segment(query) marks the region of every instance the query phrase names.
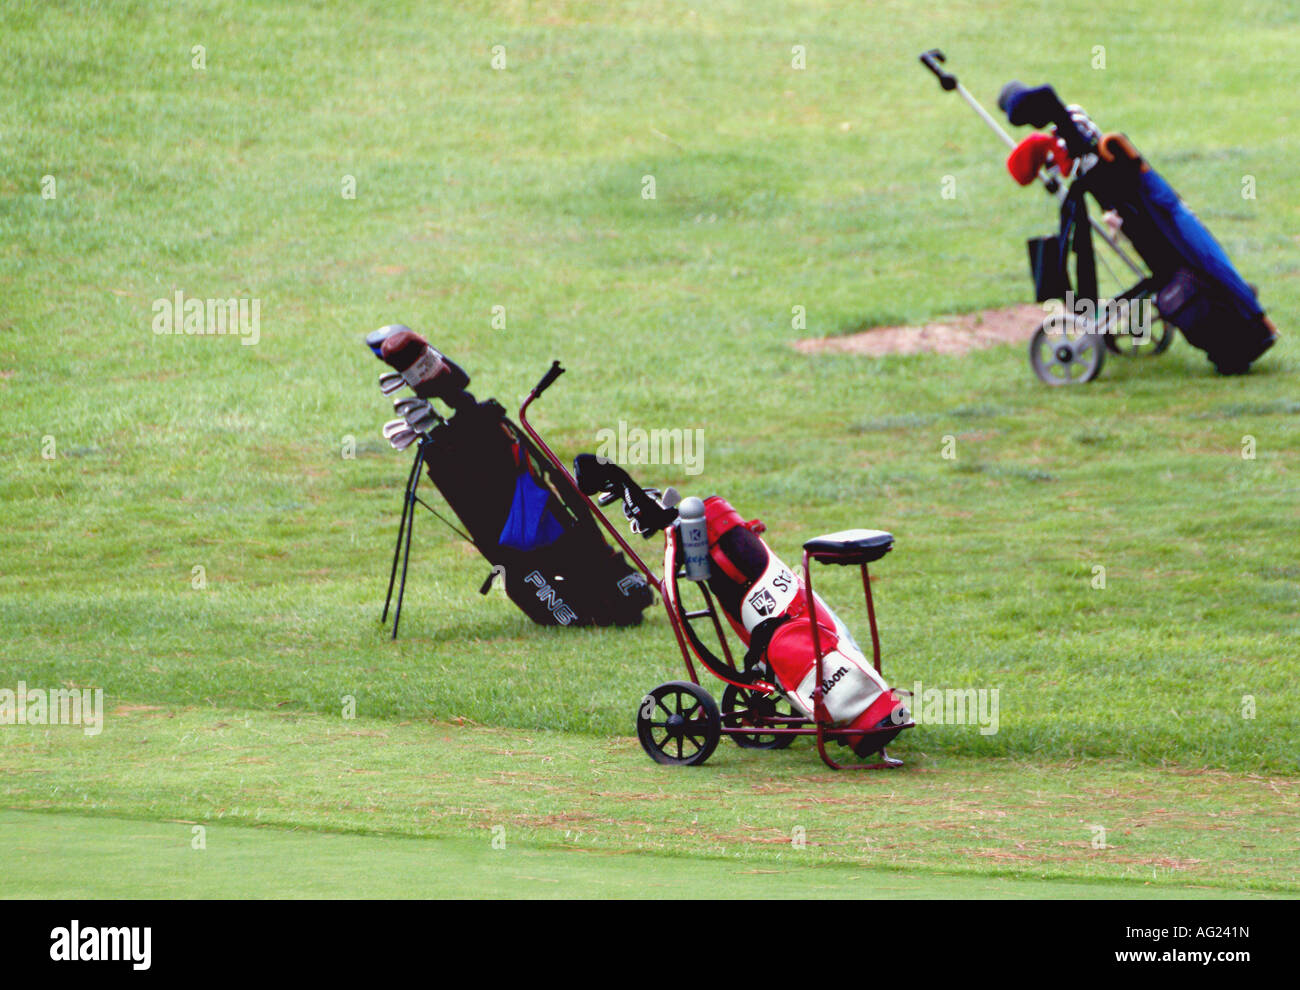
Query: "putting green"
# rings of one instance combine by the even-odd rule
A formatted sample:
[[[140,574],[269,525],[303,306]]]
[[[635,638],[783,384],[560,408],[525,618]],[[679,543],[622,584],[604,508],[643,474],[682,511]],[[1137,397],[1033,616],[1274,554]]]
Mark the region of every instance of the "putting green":
[[[490,839],[421,839],[215,825],[205,825],[203,849],[196,849],[192,822],[157,822],[57,813],[0,812],[0,860],[29,864],[30,869],[0,873],[0,897],[83,898],[589,898],[789,897],[1011,899],[1092,898],[1177,899],[1270,896],[1215,888],[1001,879],[814,865],[761,869],[716,858],[694,858],[530,847],[509,843],[494,849]]]

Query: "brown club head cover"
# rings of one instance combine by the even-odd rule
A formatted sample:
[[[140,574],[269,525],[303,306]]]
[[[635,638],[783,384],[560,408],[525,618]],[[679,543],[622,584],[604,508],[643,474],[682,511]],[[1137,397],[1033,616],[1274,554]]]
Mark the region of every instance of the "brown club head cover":
[[[403,372],[418,360],[428,349],[428,342],[421,335],[409,330],[401,330],[385,338],[381,346],[381,358],[397,371]]]
[[[385,340],[381,349],[381,357],[401,374],[406,383],[422,398],[429,398],[438,395],[446,383],[442,381],[448,370],[447,364],[438,352],[431,348],[422,336],[406,329],[394,334]]]

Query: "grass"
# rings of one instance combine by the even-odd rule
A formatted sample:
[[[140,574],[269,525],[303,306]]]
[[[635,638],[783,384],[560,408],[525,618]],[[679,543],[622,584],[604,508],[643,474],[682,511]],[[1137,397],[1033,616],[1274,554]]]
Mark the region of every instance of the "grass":
[[[1295,454],[1300,444],[1293,333],[1248,378],[1221,379],[1181,341],[1159,362],[1112,362],[1088,388],[1035,386],[1021,348],[962,356],[800,356],[798,338],[1020,302],[1028,297],[1023,242],[1054,219],[1042,196],[1016,188],[999,164],[1000,146],[953,97],[940,93],[914,54],[933,45],[990,105],[1007,78],[1051,81],[1107,128],[1124,129],[1212,226],[1280,325],[1292,331],[1300,314],[1300,206],[1286,164],[1300,151],[1274,94],[1300,54],[1299,14],[1285,4],[8,4],[0,16],[0,686],[101,686],[113,711],[103,737],[44,741],[0,726],[0,806],[113,816],[210,820],[238,805],[286,827],[402,833],[420,788],[396,791],[377,820],[356,820],[342,775],[304,759],[300,733],[337,727],[342,696],[374,732],[400,731],[453,807],[464,760],[491,781],[494,814],[525,815],[528,790],[501,786],[512,757],[492,763],[494,732],[529,741],[554,763],[593,754],[689,807],[721,794],[737,821],[756,831],[824,815],[826,866],[860,863],[846,849],[910,799],[914,849],[896,865],[973,875],[1144,883],[1147,860],[1196,861],[1177,881],[1295,892],[1294,840],[1262,824],[1293,808],[1300,708]],[[700,773],[672,774],[648,764],[629,737],[635,701],[654,683],[681,675],[661,613],[636,630],[535,629],[499,594],[476,593],[488,565],[431,520],[421,521],[402,640],[390,645],[377,624],[405,461],[378,437],[380,367],[359,344],[368,329],[401,320],[427,334],[472,373],[478,395],[514,405],[556,356],[569,368],[535,418],[570,457],[620,421],[705,431],[703,475],[676,467],[632,468],[646,482],[723,495],[770,525],[770,542],[788,561],[803,538],[863,524],[894,532],[898,549],[874,570],[888,675],[901,686],[987,687],[1001,692],[995,736],[955,725],[916,729],[899,749],[913,768],[888,777],[830,777],[803,745],[778,756],[723,750]],[[1189,829],[1257,822],[1260,853],[1240,874],[1240,850],[1209,840],[1182,855],[1179,829],[1153,833],[1130,871],[1043,859],[1077,793],[1165,795]],[[268,743],[257,753],[276,785],[238,798],[247,769],[188,741],[187,773],[211,763],[206,787],[163,786],[177,751],[124,745],[138,705],[167,714],[158,724],[251,719]],[[178,290],[193,298],[247,296],[261,300],[261,341],[154,335],[151,303]],[[582,776],[558,776],[555,804],[585,806],[619,850],[665,851],[663,838],[628,837],[630,810]],[[935,866],[928,831],[943,833],[941,794],[953,780],[976,815],[987,794],[1003,811],[1007,845],[952,828]],[[737,825],[681,823],[675,856],[767,853]],[[823,591],[856,629],[866,620],[850,581],[827,574]],[[379,736],[357,737],[346,754],[415,773]],[[435,741],[458,719],[476,730],[445,767]],[[457,842],[463,822],[410,833]],[[1034,786],[1048,786],[1042,815],[1024,806]],[[806,46],[808,68],[790,69],[791,45]],[[507,67],[491,69],[492,45],[504,45]],[[1242,178],[1254,176],[1257,198],[1244,200]]]
[[[681,858],[641,854],[629,856],[586,850],[493,846],[486,840],[411,839],[207,825],[199,849],[191,826],[182,822],[152,823],[77,815],[0,812],[0,843],[42,864],[38,881],[8,875],[0,880],[0,897],[245,898],[346,898],[363,899],[488,897],[680,899],[685,892],[707,889],[720,897],[947,899],[1039,899],[1045,896],[1075,899],[1214,899],[1271,896],[1213,887],[1174,888],[1120,883],[1044,883],[1003,878],[872,870],[851,866],[757,869],[720,858]],[[106,871],[94,880],[87,880],[95,869]],[[249,877],[257,877],[256,889],[250,890]]]
[[[633,739],[457,725],[249,711],[124,706],[111,713],[102,735],[89,739],[76,727],[6,731],[0,757],[10,808],[102,819],[126,814],[188,835],[193,825],[301,830],[305,847],[317,832],[415,839],[433,848],[478,849],[520,869],[510,854],[521,849],[582,852],[627,858],[650,855],[645,872],[686,870],[702,862],[697,893],[705,892],[714,869],[802,874],[811,867],[861,872],[861,896],[892,886],[936,893],[953,877],[958,897],[988,878],[1033,880],[1046,896],[1076,896],[1080,884],[1097,884],[1106,897],[1125,882],[1139,892],[1169,896],[1203,889],[1294,892],[1296,781],[1257,774],[1157,769],[1098,762],[954,758],[909,750],[910,770],[863,775],[824,772],[806,741],[783,753],[756,753],[725,744],[701,772],[670,772],[646,760]],[[47,838],[62,856],[84,866],[95,858],[68,836]],[[0,848],[21,853],[24,831],[0,829]],[[578,874],[569,892],[584,893],[587,881]],[[143,864],[165,851],[141,850]]]

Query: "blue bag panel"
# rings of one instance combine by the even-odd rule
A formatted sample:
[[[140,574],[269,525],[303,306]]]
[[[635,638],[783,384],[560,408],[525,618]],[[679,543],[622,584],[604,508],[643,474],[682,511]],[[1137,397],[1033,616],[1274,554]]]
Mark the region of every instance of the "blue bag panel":
[[[1244,317],[1257,318],[1264,313],[1254,293],[1237,271],[1221,246],[1163,178],[1152,169],[1141,174],[1142,194],[1153,222],[1190,265],[1198,269],[1209,279],[1216,283],[1229,295]]]
[[[536,550],[554,543],[566,531],[550,507],[551,493],[536,482],[527,470],[522,470],[518,476],[510,511],[498,541],[502,546],[522,551]]]

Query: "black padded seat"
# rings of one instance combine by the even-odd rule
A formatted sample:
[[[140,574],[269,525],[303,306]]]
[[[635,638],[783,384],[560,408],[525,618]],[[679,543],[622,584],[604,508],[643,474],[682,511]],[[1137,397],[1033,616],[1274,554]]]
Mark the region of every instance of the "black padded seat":
[[[878,560],[892,549],[894,538],[889,532],[864,529],[851,529],[820,536],[805,542],[803,546],[810,556],[825,563],[848,564],[862,564]]]

